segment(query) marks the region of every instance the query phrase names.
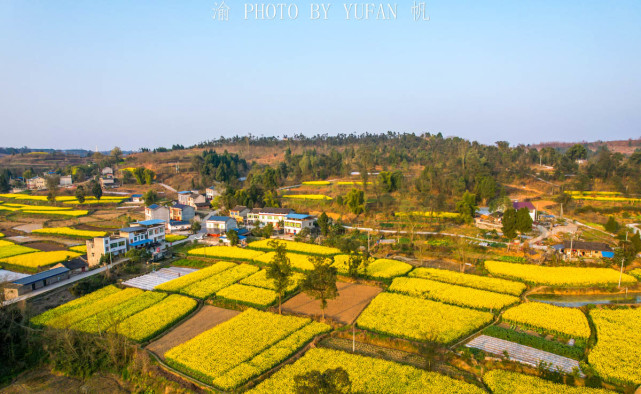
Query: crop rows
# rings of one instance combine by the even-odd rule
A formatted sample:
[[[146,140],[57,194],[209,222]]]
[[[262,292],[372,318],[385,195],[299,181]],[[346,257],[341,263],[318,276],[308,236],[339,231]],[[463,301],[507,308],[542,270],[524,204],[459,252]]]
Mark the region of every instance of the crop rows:
[[[514,296],[444,283],[427,279],[401,277],[394,279],[388,291],[401,293],[417,297],[439,301],[450,304],[478,309],[497,311],[505,307],[519,302],[519,298]]]
[[[357,320],[357,325],[362,328],[387,335],[421,341],[434,341],[445,344],[450,343],[492,321],[493,317],[491,313],[484,312],[398,294],[390,293],[380,293],[363,312]]]
[[[79,253],[71,251],[51,251],[47,252],[36,252],[17,255],[0,259],[0,265],[23,271],[32,272],[36,272],[40,269],[46,268],[68,259],[80,256]]]
[[[323,372],[329,369],[342,368],[347,372],[351,383],[351,392],[358,393],[424,393],[477,394],[484,393],[484,390],[474,385],[433,372],[424,371],[411,366],[403,365],[390,361],[347,353],[342,351],[319,348],[312,348],[304,356],[293,364],[286,365],[268,379],[249,392],[255,394],[269,394],[273,393],[286,394],[295,394],[294,377],[311,371],[318,371]]]
[[[616,285],[619,280],[619,272],[608,268],[590,268],[568,267],[548,267],[524,264],[519,264],[496,261],[485,261],[485,268],[491,273],[495,275],[506,277],[526,282],[526,283],[565,287],[570,286],[591,286]],[[622,279],[622,284],[633,284],[637,282],[635,278],[627,274],[623,274]]]
[[[415,277],[434,280],[452,284],[490,291],[518,296],[526,289],[526,285],[522,283],[502,279],[462,273],[433,268],[417,268],[408,274],[411,277]]]
[[[283,240],[279,240],[278,243],[284,243],[288,252],[298,253],[312,255],[331,256],[342,253],[338,248],[329,247],[311,244],[299,242]],[[247,248],[263,251],[271,251],[274,249],[269,244],[270,240],[261,240],[259,241],[251,242]]]
[[[502,316],[503,320],[512,323],[516,324],[539,331],[556,334],[566,337],[588,339],[590,336],[590,328],[585,314],[578,309],[561,307],[539,302],[529,302],[517,306],[506,311]]]
[[[51,228],[45,228],[37,229],[32,231],[33,233],[42,234],[49,234],[65,236],[75,238],[91,239],[90,238],[106,236],[108,232],[104,231],[98,231],[80,230],[68,227],[55,227]]]

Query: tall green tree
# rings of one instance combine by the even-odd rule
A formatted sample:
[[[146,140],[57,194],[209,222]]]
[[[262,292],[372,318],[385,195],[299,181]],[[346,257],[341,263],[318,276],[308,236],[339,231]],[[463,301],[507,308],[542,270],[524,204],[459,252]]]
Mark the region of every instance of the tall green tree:
[[[91,184],[91,191],[93,196],[98,200],[101,198],[103,193],[102,188],[100,184],[94,180]]]
[[[236,229],[230,229],[226,231],[226,236],[229,241],[231,246],[237,246],[239,242],[239,237],[238,233]]]
[[[322,319],[324,320],[325,316],[325,310],[328,300],[336,298],[338,294],[337,285],[337,273],[336,268],[332,266],[333,260],[322,256],[310,256],[309,260],[314,265],[314,269],[306,273],[306,275],[301,285],[301,289],[312,298],[320,301]]]
[[[352,189],[346,196],[345,201],[351,212],[357,215],[363,213],[364,209],[365,199],[363,190],[356,189]]]
[[[145,203],[146,207],[154,204],[158,202],[159,198],[158,194],[154,191],[150,190],[143,194],[143,199]]]
[[[332,369],[328,369],[323,372],[316,370],[310,371],[294,376],[294,392],[297,394],[347,394],[352,392],[351,389],[352,384],[349,378],[347,371],[341,367]]]
[[[502,222],[502,231],[504,236],[509,239],[514,239],[517,235],[517,226],[516,217],[517,213],[514,208],[509,208],[504,211]]]
[[[519,209],[516,213],[516,230],[523,234],[531,231],[533,222],[531,217],[527,208],[524,207]]]
[[[272,249],[273,247],[275,253],[268,265],[266,271],[267,278],[273,280],[275,290],[278,294],[279,302],[279,314],[281,314],[282,299],[288,287],[291,285],[293,272],[290,260],[287,256],[286,249],[286,243],[272,240],[267,243]]]
[[[155,177],[155,172],[149,169],[144,169],[143,173],[144,183],[148,185],[151,185]]]
[[[619,229],[619,224],[613,216],[609,216],[608,220],[604,226],[605,230],[611,233],[616,233]]]
[[[78,185],[75,192],[75,196],[79,203],[84,203],[86,195],[86,192],[83,186],[82,185]]]
[[[319,216],[317,220],[317,225],[318,223],[322,236],[327,236],[329,232],[330,224],[330,220],[328,216],[325,212],[322,212]]]
[[[475,214],[477,209],[476,200],[476,195],[469,192],[465,191],[460,201],[458,201],[456,205],[457,211],[461,214],[461,218],[467,223],[473,222]]]

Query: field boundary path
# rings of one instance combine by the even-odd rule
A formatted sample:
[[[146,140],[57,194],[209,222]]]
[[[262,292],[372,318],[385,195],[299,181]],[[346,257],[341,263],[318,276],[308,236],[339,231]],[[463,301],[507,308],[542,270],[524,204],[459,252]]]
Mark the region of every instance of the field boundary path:
[[[479,349],[492,354],[502,356],[507,352],[510,359],[534,367],[538,367],[539,363],[542,361],[548,364],[550,370],[555,370],[559,368],[567,373],[572,373],[574,368],[580,369],[579,362],[575,360],[509,341],[484,335],[480,335],[469,342],[464,346]]]
[[[469,239],[481,242],[494,243],[507,245],[507,243],[499,241],[494,240],[490,240],[474,237],[459,234],[445,233],[441,232],[423,231],[416,231],[412,234],[419,235],[437,235]],[[413,233],[405,230],[397,230],[381,229],[360,227],[346,226],[344,224],[343,228],[350,230],[355,230],[371,232],[377,232],[389,234],[411,234]]]
[[[166,184],[162,183],[157,183],[166,189],[172,192],[177,193],[177,190],[174,188]]]

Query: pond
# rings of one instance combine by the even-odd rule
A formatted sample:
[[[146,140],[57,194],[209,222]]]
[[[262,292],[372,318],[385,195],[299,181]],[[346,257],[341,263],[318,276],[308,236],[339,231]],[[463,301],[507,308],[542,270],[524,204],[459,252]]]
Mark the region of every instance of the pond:
[[[641,303],[641,292],[630,292],[626,295],[625,293],[619,294],[599,294],[577,295],[547,294],[533,294],[528,296],[527,298],[532,301],[536,301],[548,303],[559,306],[570,307],[579,307],[590,304],[628,304]]]

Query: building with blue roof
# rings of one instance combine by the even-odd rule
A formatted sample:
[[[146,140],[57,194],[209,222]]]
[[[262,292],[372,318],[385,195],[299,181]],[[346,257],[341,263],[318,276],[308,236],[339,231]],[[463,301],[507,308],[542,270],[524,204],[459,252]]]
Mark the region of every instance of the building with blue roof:
[[[238,229],[237,221],[233,218],[229,216],[210,216],[206,221],[206,226],[207,234],[211,236],[220,236],[224,234],[231,229]]]
[[[315,227],[316,219],[317,218],[311,215],[295,213],[291,212],[286,215],[283,221],[284,223],[284,230],[285,234],[290,234],[294,235],[300,233],[304,229],[309,229],[311,232]]]
[[[5,299],[12,299],[41,288],[70,278],[71,272],[67,267],[58,267],[19,279],[13,281],[5,285]]]

